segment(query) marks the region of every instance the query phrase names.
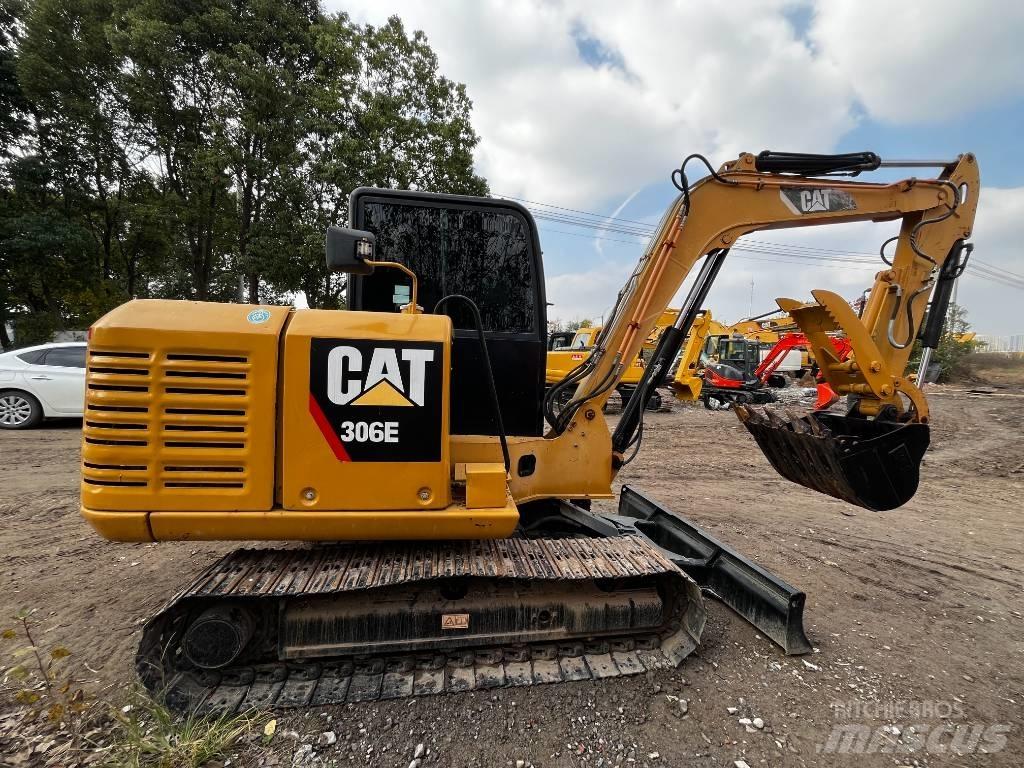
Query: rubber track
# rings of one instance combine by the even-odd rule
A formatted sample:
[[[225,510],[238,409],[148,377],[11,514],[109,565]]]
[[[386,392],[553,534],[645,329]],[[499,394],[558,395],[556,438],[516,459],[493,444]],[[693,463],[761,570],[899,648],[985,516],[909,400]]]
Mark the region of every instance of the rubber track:
[[[312,706],[630,675],[678,665],[697,645],[706,618],[699,588],[684,572],[637,536],[576,539],[510,539],[485,541],[339,545],[310,549],[238,550],[217,561],[174,597],[146,624],[135,663],[145,687],[175,708],[229,713],[254,708]],[[670,578],[677,588],[665,608],[669,615],[660,634],[462,650],[447,653],[427,652],[302,662],[269,661],[265,664],[241,666],[215,672],[182,668],[177,648],[192,601],[217,599],[267,600],[382,588],[447,577],[484,577],[498,579],[574,581],[644,577]]]

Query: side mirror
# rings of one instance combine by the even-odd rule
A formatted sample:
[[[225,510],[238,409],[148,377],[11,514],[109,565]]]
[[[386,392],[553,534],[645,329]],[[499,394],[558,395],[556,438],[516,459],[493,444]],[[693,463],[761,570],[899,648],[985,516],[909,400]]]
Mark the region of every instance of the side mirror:
[[[374,266],[371,260],[374,252],[375,235],[366,231],[330,226],[326,232],[326,262],[329,270],[361,275],[367,275],[373,272]]]

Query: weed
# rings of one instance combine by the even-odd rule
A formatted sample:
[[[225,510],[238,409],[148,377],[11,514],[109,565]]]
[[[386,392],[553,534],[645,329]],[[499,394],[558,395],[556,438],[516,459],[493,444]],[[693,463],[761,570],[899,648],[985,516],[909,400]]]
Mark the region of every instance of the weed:
[[[114,730],[110,764],[119,768],[198,768],[210,760],[221,757],[243,737],[251,733],[260,717],[255,711],[239,715],[221,715],[177,714],[139,688],[131,693],[130,702],[114,715],[117,724]]]
[[[64,646],[55,646],[48,650],[41,648],[34,638],[31,620],[33,610],[22,610],[14,617],[18,628],[8,628],[0,632],[0,639],[14,644],[20,639],[23,644],[14,646],[8,654],[17,662],[7,670],[8,675],[17,682],[17,689],[14,694],[15,701],[29,708],[35,716],[44,713],[51,723],[61,723],[68,714],[82,712],[85,708],[83,691],[74,687],[64,662],[72,654]]]
[[[119,708],[94,703],[87,706],[82,689],[74,688],[65,661],[72,654],[63,645],[46,649],[37,644],[31,612],[26,610],[15,615],[15,626],[0,631],[0,640],[7,645],[15,664],[6,670],[7,679],[14,681],[13,700],[25,708],[27,716],[22,722],[20,735],[27,749],[22,756],[27,761],[38,743],[60,744],[46,756],[47,765],[58,765],[69,756],[92,754],[93,762],[115,768],[198,768],[219,757],[252,732],[262,715],[256,712],[230,716],[199,715],[195,713],[179,714],[168,709],[158,698],[151,698],[140,686],[131,689],[126,703]],[[251,740],[258,743],[262,731]],[[237,747],[244,750],[249,744]]]

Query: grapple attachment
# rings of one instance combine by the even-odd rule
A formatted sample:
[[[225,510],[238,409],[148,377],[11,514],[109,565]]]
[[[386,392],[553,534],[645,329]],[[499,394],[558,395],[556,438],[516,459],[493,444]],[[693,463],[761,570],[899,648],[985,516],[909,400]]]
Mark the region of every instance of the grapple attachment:
[[[917,490],[919,479],[919,467],[929,443],[929,428],[926,424],[872,420],[829,413],[798,415],[789,412],[786,419],[767,409],[763,414],[744,406],[736,406],[736,412],[776,471],[785,478],[811,489],[874,511],[883,511],[897,508],[911,499]]]

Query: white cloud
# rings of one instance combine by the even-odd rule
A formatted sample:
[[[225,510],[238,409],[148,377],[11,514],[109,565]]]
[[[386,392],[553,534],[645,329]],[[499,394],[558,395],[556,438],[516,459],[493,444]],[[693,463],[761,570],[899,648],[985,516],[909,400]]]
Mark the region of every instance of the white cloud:
[[[1024,277],[1024,246],[1021,239],[1021,223],[1024,219],[1024,187],[1009,189],[982,189],[972,240],[976,246],[973,258],[987,266],[1009,271]],[[1020,314],[1016,310],[1024,299],[1024,291],[982,278],[980,270],[973,270],[969,267],[958,286],[957,301],[968,310],[968,319],[976,331],[987,334],[1004,335],[1021,333],[1024,329]]]
[[[1024,48],[1021,44],[1021,34],[1024,29],[1024,3],[995,0],[973,0],[969,2],[893,2],[889,0],[831,0],[819,4],[808,34],[822,55],[850,85],[871,116],[880,120],[901,123],[942,120],[1009,98],[1024,96]]]
[[[343,4],[357,21],[380,23],[396,12],[410,28],[424,29],[446,75],[466,83],[474,105],[474,123],[481,137],[476,162],[496,193],[557,202],[570,206],[596,205],[665,177],[686,152],[701,151],[719,161],[744,150],[772,145],[828,151],[837,137],[853,125],[850,95],[832,64],[815,62],[809,44],[799,40],[782,13],[788,4],[779,0],[700,4],[593,2],[513,2],[421,3],[414,0],[359,0]],[[611,65],[591,66],[580,57],[575,36],[581,33],[620,55],[626,70]]]
[[[775,299],[781,296],[809,302],[811,289],[822,288],[836,292],[852,300],[871,285],[875,273],[883,266],[880,260],[854,265],[838,262],[805,259],[792,254],[794,245],[817,250],[817,254],[839,258],[828,249],[839,250],[865,258],[864,254],[875,254],[881,241],[898,232],[895,226],[859,223],[832,227],[799,229],[755,233],[741,240],[729,255],[705,303],[717,319],[728,322],[777,309]],[[615,254],[621,258],[604,260],[584,271],[547,277],[548,299],[553,304],[550,315],[562,319],[598,318],[607,312],[643,250],[642,246],[623,246]],[[680,306],[693,280],[687,278],[672,304]],[[772,243],[785,246],[785,253],[773,252]],[[751,299],[751,280],[754,284]]]
[[[588,319],[596,324],[609,313],[620,290],[633,270],[634,264],[615,259],[597,263],[584,271],[572,272],[546,277],[547,300],[553,305],[549,312],[549,319],[570,320]],[[638,245],[635,250],[638,257],[642,252],[642,246]]]
[[[465,84],[474,103],[473,123],[481,137],[475,162],[495,193],[579,208],[613,209],[630,191],[662,184],[668,195],[668,172],[687,152],[700,151],[717,164],[743,150],[831,151],[863,114],[882,122],[911,122],[955,117],[976,108],[1024,96],[1023,4],[997,1],[897,3],[886,0],[829,0],[816,5],[800,0],[736,0],[726,3],[623,2],[615,0],[514,1],[327,0],[327,6],[348,11],[356,21],[380,24],[397,13],[409,29],[424,29],[446,75]],[[776,296],[809,297],[810,288],[830,288],[852,298],[869,283],[875,270],[817,262],[790,264],[736,251],[709,300],[716,314],[735,320],[750,310],[750,279],[755,281],[753,312],[767,310]],[[547,275],[553,318],[596,317],[608,309],[642,248],[606,243],[600,248],[579,237],[575,270]],[[1016,229],[1024,218],[1024,190],[984,190],[976,230],[979,259],[1024,273]],[[1021,292],[967,275],[959,293],[979,331],[999,333],[1021,332],[1020,320],[1005,308],[1020,302]],[[875,253],[885,233],[864,225],[762,234],[755,239]],[[585,62],[576,43],[581,35],[607,54],[600,66]],[[793,15],[809,17],[805,36],[791,22]],[[627,218],[644,218],[630,207]]]

